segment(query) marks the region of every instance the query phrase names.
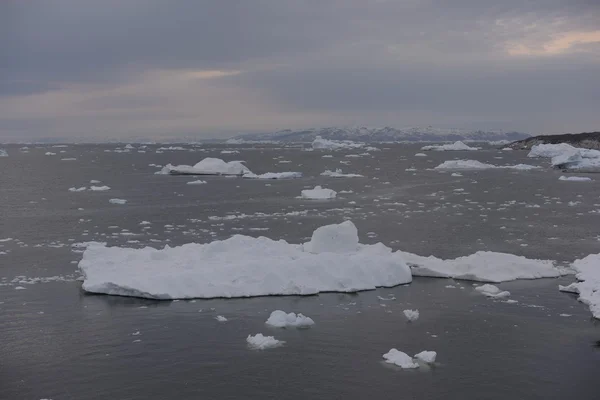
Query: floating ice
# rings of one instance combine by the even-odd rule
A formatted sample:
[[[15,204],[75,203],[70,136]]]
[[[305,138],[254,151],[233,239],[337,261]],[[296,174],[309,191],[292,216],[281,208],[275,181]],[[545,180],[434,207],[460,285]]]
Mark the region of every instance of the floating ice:
[[[81,192],[86,190],[88,188],[84,186],[85,187],[78,187],[80,188],[74,187],[72,187],[68,189],[71,192]]]
[[[416,153],[415,156],[418,157],[426,157],[428,156],[424,153]]]
[[[249,335],[246,340],[250,348],[257,350],[262,350],[281,346],[286,342],[275,339],[273,336],[264,336],[260,333],[253,336]]]
[[[506,291],[501,291],[497,286],[489,284],[485,284],[475,288],[476,291],[478,291],[484,295],[488,297],[495,298],[504,298],[510,296],[510,292]]]
[[[110,187],[108,186],[91,186],[90,189],[92,191],[105,191],[110,190]]]
[[[503,166],[496,166],[491,164],[483,163],[479,161],[473,160],[448,160],[434,168],[436,170],[473,170],[496,169],[509,169],[526,170],[537,169],[540,167],[524,164],[511,165]]]
[[[576,278],[578,282],[565,286],[558,285],[560,291],[576,293],[579,294],[579,301],[587,305],[595,318],[600,319],[600,254],[592,254],[582,259],[575,260],[570,266],[576,271]]]
[[[405,252],[401,253],[405,260],[411,267],[413,276],[438,277],[487,282],[501,282],[522,279],[533,279],[562,276],[567,272],[554,266],[554,261],[530,259],[520,256],[503,253],[480,251],[471,255],[448,260],[443,260],[432,256],[424,257]]]
[[[314,321],[309,317],[307,317],[300,313],[296,314],[292,312],[290,313],[286,313],[280,310],[274,310],[270,315],[270,316],[266,322],[266,324],[274,327],[281,328],[293,327],[300,328],[308,328],[314,325]]]
[[[302,178],[302,172],[269,172],[262,174],[257,175],[251,172],[248,172],[243,175],[243,178],[252,179],[287,179]]]
[[[204,184],[208,183],[205,181],[199,180],[196,180],[192,181],[186,183],[189,185],[195,185]]]
[[[109,199],[109,203],[114,204],[118,204],[122,205],[127,203],[127,200],[123,199],[113,198],[115,199]]]
[[[301,197],[305,199],[334,199],[338,193],[331,189],[323,188],[320,186],[315,186],[315,188],[313,189],[301,190]]]
[[[336,169],[335,171],[327,170],[320,174],[322,176],[332,177],[337,178],[343,177],[347,178],[356,177],[363,177],[363,175],[357,174],[344,174],[341,169]]]
[[[419,360],[425,363],[430,364],[434,363],[438,354],[434,351],[422,351],[414,356],[414,358]]]
[[[584,177],[572,176],[567,177],[565,176],[561,176],[559,179],[559,180],[564,181],[571,181],[580,182],[587,181],[591,181],[592,179],[588,177]]]
[[[425,146],[420,149],[426,151],[470,151],[479,150],[479,148],[471,147],[460,141],[456,141],[456,142],[452,144],[434,145]]]
[[[386,363],[394,364],[404,369],[410,369],[419,368],[418,363],[415,363],[413,359],[405,353],[394,348],[391,348],[389,352],[383,355]]]
[[[257,238],[235,234],[231,239],[204,244],[188,244],[173,248],[168,246],[160,250],[148,247],[139,249],[131,248],[109,247],[100,243],[89,243],[78,266],[84,275],[83,289],[88,292],[158,299],[169,299],[231,297],[245,297],[269,295],[309,295],[321,292],[353,292],[408,283],[412,281],[410,270],[400,255],[382,244],[368,245],[359,244],[356,229],[349,220],[342,224],[326,226],[316,230],[310,242],[303,245],[290,244],[282,240],[277,241],[262,237]]]
[[[219,315],[215,318],[215,319],[220,322],[226,322],[229,320],[223,316]]]
[[[174,166],[169,164],[162,168],[163,169],[155,174],[189,175],[228,175],[241,176],[246,173],[250,173],[249,169],[240,161],[235,161],[225,162],[224,160],[216,158],[206,158],[192,166],[184,165]]]
[[[416,321],[419,317],[419,311],[417,310],[412,310],[408,309],[403,311],[404,314],[407,319],[412,322],[412,321]]]
[[[0,157],[8,157],[8,154],[6,150],[2,149],[0,149]]]
[[[541,144],[533,146],[527,157],[542,157],[551,158],[551,166],[564,170],[571,170],[597,172],[600,168],[600,151],[591,149],[577,148],[565,143],[558,144]]]

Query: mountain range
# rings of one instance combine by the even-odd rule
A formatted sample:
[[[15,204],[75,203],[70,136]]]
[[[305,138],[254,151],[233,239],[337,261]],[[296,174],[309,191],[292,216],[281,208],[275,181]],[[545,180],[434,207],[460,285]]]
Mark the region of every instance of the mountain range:
[[[239,135],[235,139],[250,141],[272,141],[295,142],[311,142],[318,136],[332,140],[348,140],[366,142],[391,142],[400,141],[423,142],[454,141],[514,141],[529,138],[529,134],[518,132],[488,131],[479,130],[441,129],[431,127],[398,129],[389,127],[378,128],[356,127],[328,127],[324,128],[315,128],[300,130],[284,130],[268,133],[254,133]]]

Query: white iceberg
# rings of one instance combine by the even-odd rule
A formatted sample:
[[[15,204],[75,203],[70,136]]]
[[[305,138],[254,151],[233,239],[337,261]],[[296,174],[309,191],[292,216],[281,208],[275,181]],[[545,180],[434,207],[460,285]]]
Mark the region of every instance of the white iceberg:
[[[114,204],[118,204],[122,205],[127,203],[127,200],[123,199],[113,198],[114,199],[109,199],[109,203]]]
[[[83,289],[88,292],[158,299],[210,298],[223,297],[227,298],[272,295],[310,295],[322,292],[353,292],[381,287],[390,287],[411,282],[412,276],[401,255],[380,243],[372,245],[359,244],[356,229],[350,220],[342,224],[326,226],[316,230],[310,242],[303,245],[290,244],[282,240],[236,235],[229,239],[205,244],[192,243],[176,247],[167,246],[163,249],[107,247],[104,243],[89,243],[78,266],[84,276]]]
[[[383,355],[385,362],[396,365],[404,369],[410,369],[419,368],[419,364],[417,363],[407,354],[392,347],[389,352]]]
[[[71,192],[82,192],[88,189],[84,186],[82,187],[72,187],[68,189]]]
[[[424,363],[430,364],[435,363],[436,358],[438,354],[434,351],[422,351],[414,356],[414,358]]]
[[[559,180],[564,181],[571,181],[578,182],[591,181],[592,179],[588,177],[571,176],[569,177],[564,176],[560,176]]]
[[[569,152],[575,151],[576,148],[568,144],[564,143],[557,144],[540,144],[533,146],[527,156],[531,158],[538,158],[536,157],[545,158],[551,158]]]
[[[579,281],[566,286],[559,286],[559,290],[566,292],[570,292],[579,294],[579,301],[587,305],[595,318],[600,319],[600,254],[592,254],[582,259],[575,260],[570,266],[576,271],[576,279]]]
[[[419,312],[418,310],[414,310],[406,309],[408,310],[404,310],[403,313],[407,319],[407,320],[411,322],[416,321],[419,317]]]
[[[350,141],[337,141],[324,139],[318,135],[312,143],[312,148],[315,149],[336,150],[345,149],[354,149],[363,147],[366,144],[362,143],[358,143]]]
[[[428,156],[424,153],[416,153],[415,156],[418,157],[426,157]]]
[[[443,260],[433,256],[425,257],[405,252],[401,253],[405,261],[410,265],[413,276],[418,276],[448,278],[495,283],[520,279],[533,279],[555,277],[567,274],[564,270],[556,267],[554,261],[530,259],[520,256],[510,254],[484,251],[480,251],[471,255],[448,260]]]
[[[246,340],[250,348],[257,350],[262,350],[281,346],[286,342],[275,339],[273,336],[265,336],[260,333],[253,336],[249,335]]]
[[[224,160],[216,158],[206,158],[193,166],[181,165],[176,166],[169,164],[162,168],[163,169],[155,174],[187,175],[229,175],[240,176],[251,172],[243,163],[242,161],[235,161],[225,162]]]
[[[502,298],[509,297],[511,293],[507,291],[503,291],[496,286],[494,285],[489,284],[485,284],[475,288],[476,291],[478,291],[484,295],[488,297],[495,298]]]
[[[302,177],[302,172],[269,172],[262,174],[257,175],[251,172],[248,172],[243,175],[243,178],[252,179],[293,179]]]
[[[470,151],[479,150],[479,148],[469,146],[464,143],[460,141],[456,141],[456,142],[451,144],[435,145],[430,145],[422,147],[421,150],[426,151]]]
[[[498,166],[490,164],[484,163],[474,160],[448,160],[434,168],[436,170],[473,170],[496,169],[507,169],[526,170],[537,169],[540,167],[524,164],[510,165],[502,166]]]
[[[89,189],[92,191],[105,191],[110,190],[110,187],[108,186],[91,186]]]
[[[323,188],[320,186],[315,186],[315,189],[307,189],[301,191],[301,197],[305,199],[314,199],[318,200],[329,199],[333,199],[337,196],[337,192],[331,189]]]
[[[194,185],[205,184],[208,182],[201,180],[193,180],[195,181],[190,181],[185,184],[189,185]]]
[[[308,328],[314,325],[314,321],[309,317],[307,317],[300,313],[296,314],[292,312],[290,313],[286,313],[280,310],[276,310],[271,313],[269,318],[267,319],[266,324],[274,327],[281,328],[293,327],[298,328]]]
[[[8,154],[6,150],[2,149],[0,149],[0,157],[8,157]]]
[[[343,178],[359,177],[363,177],[363,175],[357,174],[344,174],[341,169],[336,169],[335,171],[327,170],[320,174],[321,176],[325,176],[329,177],[338,178],[345,177]]]
[[[557,144],[541,144],[533,146],[527,157],[542,157],[551,158],[551,165],[556,168],[564,170],[570,170],[596,172],[600,169],[600,151],[591,149],[577,148],[565,143]]]
[[[229,320],[226,317],[219,315],[214,318],[219,322],[226,322]]]

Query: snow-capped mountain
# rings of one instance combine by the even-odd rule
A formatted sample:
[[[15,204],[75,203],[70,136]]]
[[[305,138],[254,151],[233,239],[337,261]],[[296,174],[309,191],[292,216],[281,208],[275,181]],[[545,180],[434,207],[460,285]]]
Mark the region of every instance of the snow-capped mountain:
[[[382,142],[405,141],[426,142],[449,141],[515,141],[530,137],[530,135],[518,132],[486,131],[479,130],[473,131],[457,129],[439,129],[431,127],[398,129],[389,127],[377,128],[355,127],[350,128],[328,127],[326,128],[314,128],[302,130],[285,130],[269,133],[256,133],[240,135],[236,139],[251,141],[275,141],[298,142],[311,142],[318,136],[331,140],[348,140],[366,142]]]

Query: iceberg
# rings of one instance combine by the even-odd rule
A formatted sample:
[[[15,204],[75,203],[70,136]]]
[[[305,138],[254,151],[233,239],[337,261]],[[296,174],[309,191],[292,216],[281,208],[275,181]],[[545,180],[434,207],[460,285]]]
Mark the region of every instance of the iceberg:
[[[557,144],[540,144],[532,147],[531,151],[529,152],[528,157],[540,157],[551,158],[551,165],[555,168],[563,170],[570,170],[596,172],[600,171],[600,151],[591,149],[577,148],[565,143]]]
[[[478,150],[481,148],[472,147],[467,145],[461,141],[457,141],[452,144],[434,145],[430,145],[422,147],[421,150],[426,151],[471,151]]]
[[[267,326],[268,325],[279,328],[295,327],[296,328],[308,328],[314,325],[314,321],[309,317],[307,317],[300,313],[296,314],[292,312],[290,313],[286,313],[280,310],[274,310],[266,322]]]
[[[568,177],[564,176],[561,176],[560,175],[559,180],[564,181],[571,181],[578,182],[591,181],[592,179],[588,177],[584,177],[572,176]]]
[[[422,362],[427,364],[431,364],[435,362],[437,355],[438,354],[434,351],[422,351],[414,356],[414,358]]]
[[[329,150],[352,149],[360,148],[364,146],[364,143],[358,143],[350,141],[336,141],[332,140],[324,139],[320,136],[316,136],[316,137],[312,143],[312,149]]]
[[[337,192],[331,189],[323,188],[320,186],[315,186],[315,188],[313,189],[301,190],[301,197],[305,199],[314,199],[318,200],[329,199],[333,199],[337,196]]]
[[[510,292],[506,291],[501,291],[497,286],[489,284],[485,284],[475,288],[475,290],[479,292],[488,297],[495,298],[503,298],[508,297],[510,296]]]
[[[127,203],[127,200],[123,199],[113,198],[114,199],[109,199],[109,203],[114,204],[118,204],[122,205]]]
[[[89,243],[78,266],[84,278],[82,287],[86,292],[157,299],[225,298],[273,295],[310,295],[322,292],[353,292],[410,283],[412,279],[411,272],[399,252],[394,252],[383,244],[365,245],[359,243],[356,228],[352,222],[348,221],[341,224],[325,226],[315,230],[310,242],[303,244],[290,244],[283,240],[237,235],[225,240],[202,244],[191,243],[176,247],[167,246],[163,249],[141,248],[108,247],[103,243]]]
[[[264,336],[259,333],[253,336],[249,335],[246,340],[250,349],[261,350],[282,346],[286,342],[275,339],[273,336]]]
[[[448,260],[443,260],[432,256],[424,257],[402,251],[402,256],[411,268],[413,276],[435,277],[496,283],[521,279],[532,279],[558,277],[567,274],[565,270],[556,267],[554,261],[530,259],[520,256],[510,254],[484,251],[480,251],[471,255]]]
[[[0,157],[8,157],[8,154],[6,150],[2,149],[0,149]]]
[[[414,310],[406,309],[408,310],[404,310],[403,313],[407,319],[407,320],[411,322],[416,321],[419,317],[419,312],[418,310]]]
[[[419,364],[414,362],[414,360],[407,354],[392,347],[387,353],[383,355],[385,362],[396,365],[404,369],[410,369],[419,368]]]
[[[110,187],[108,186],[90,186],[89,190],[94,191],[105,191],[110,190]]]
[[[162,168],[163,169],[155,174],[187,175],[229,175],[240,176],[251,172],[243,163],[242,161],[235,161],[225,162],[224,160],[216,158],[206,158],[193,166],[181,165],[176,166],[169,164]]]
[[[359,177],[363,177],[363,175],[357,174],[344,174],[341,169],[336,169],[335,171],[327,170],[320,174],[322,176],[337,178],[346,177],[344,178]]]
[[[269,172],[262,174],[258,175],[251,172],[248,172],[243,175],[243,178],[250,179],[293,179],[302,177],[302,172]]]
[[[208,182],[201,180],[193,180],[195,181],[190,181],[185,184],[189,185],[194,185],[205,184]]]
[[[600,319],[600,254],[592,254],[582,259],[575,260],[570,266],[577,272],[575,276],[578,281],[567,286],[563,286],[559,285],[559,290],[565,292],[577,293],[579,296],[578,300],[588,306],[594,318]]]

